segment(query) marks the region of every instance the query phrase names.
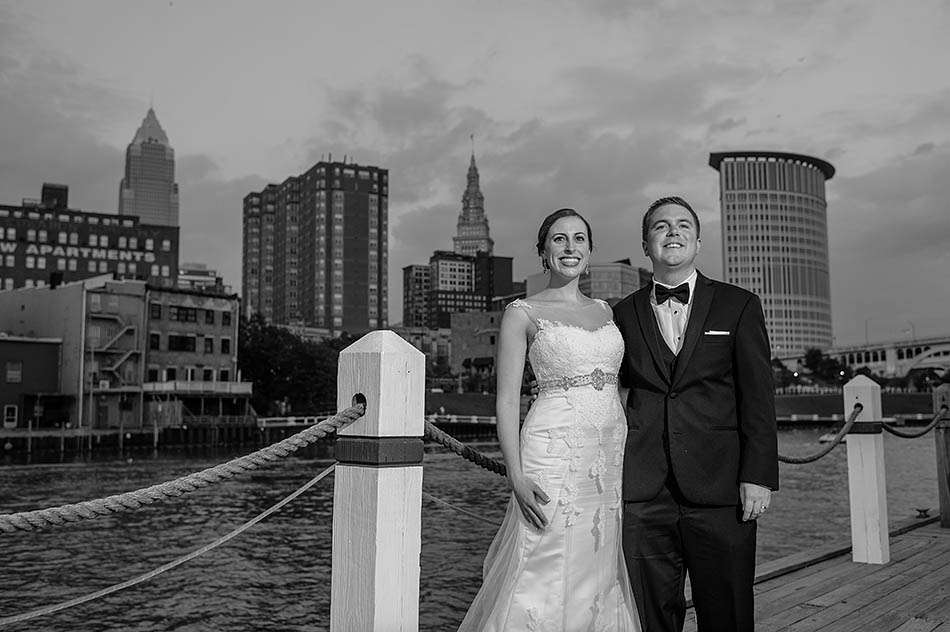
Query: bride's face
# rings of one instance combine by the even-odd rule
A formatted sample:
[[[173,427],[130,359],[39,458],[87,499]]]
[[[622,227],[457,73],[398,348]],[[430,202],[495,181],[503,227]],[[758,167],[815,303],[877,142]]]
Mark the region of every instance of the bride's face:
[[[569,216],[558,219],[549,229],[544,250],[544,259],[551,274],[556,274],[569,279],[580,276],[588,267],[590,256],[590,246],[587,228],[583,220],[575,216]]]

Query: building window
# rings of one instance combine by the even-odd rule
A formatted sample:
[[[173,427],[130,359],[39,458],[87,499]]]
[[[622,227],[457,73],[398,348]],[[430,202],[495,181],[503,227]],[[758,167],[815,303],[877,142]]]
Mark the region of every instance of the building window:
[[[89,262],[88,260],[87,268],[89,272],[96,272],[96,263],[94,260],[90,260]]]
[[[219,382],[230,382],[230,373],[228,369],[221,369],[219,373]]]
[[[154,249],[154,244],[153,239],[149,238],[148,237],[145,241],[145,249],[150,251]]]
[[[149,350],[160,350],[161,335],[158,333],[149,333]]]
[[[171,247],[171,243],[170,240],[166,239],[162,241],[162,250],[166,252],[170,251]]]
[[[108,263],[105,261],[100,261],[99,264],[99,272],[102,273],[106,273],[108,270]]]
[[[130,237],[129,240],[129,248],[132,249],[137,249],[138,246],[137,241],[137,237]]]
[[[196,352],[196,336],[190,336],[169,334],[168,339],[168,351],[189,352]]]
[[[209,382],[213,382],[214,376],[213,369],[204,368],[202,372],[202,381]]]
[[[6,364],[5,379],[7,383],[22,383],[22,361],[7,361]]]
[[[127,248],[127,238],[124,236],[119,236],[118,239],[118,248],[123,249]]]
[[[232,323],[232,314],[228,311],[224,311],[222,314],[222,326],[230,326]]]
[[[15,405],[4,405],[3,418],[4,427],[14,427],[17,425],[18,415],[18,407]]]
[[[147,382],[157,382],[159,379],[159,370],[156,368],[149,368],[147,371]]]
[[[204,338],[204,353],[209,354],[214,354],[214,338],[209,336]]]
[[[215,322],[215,316],[213,310],[205,310],[205,323],[213,325]]]
[[[175,367],[167,367],[165,370],[165,381],[175,381],[177,378],[177,372]]]
[[[177,306],[169,306],[169,320],[180,322],[188,322],[193,323],[197,322],[197,309],[193,308]]]
[[[230,354],[231,350],[231,340],[228,338],[222,338],[220,342],[221,344],[221,353],[226,355]]]
[[[88,245],[93,247],[98,246],[98,236],[95,234],[90,233],[88,237]]]

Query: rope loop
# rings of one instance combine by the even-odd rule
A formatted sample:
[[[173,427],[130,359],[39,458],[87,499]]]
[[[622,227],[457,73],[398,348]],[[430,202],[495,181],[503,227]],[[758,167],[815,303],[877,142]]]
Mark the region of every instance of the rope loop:
[[[946,415],[948,409],[948,405],[943,405],[927,426],[919,430],[913,431],[906,431],[898,429],[898,427],[886,422],[882,423],[883,430],[897,437],[910,439],[919,438],[925,435],[935,428],[940,421],[945,420],[950,420]]]
[[[346,409],[333,416],[279,442],[252,453],[190,475],[145,488],[103,498],[39,510],[0,515],[0,532],[28,531],[92,519],[120,512],[136,510],[143,506],[180,496],[231,478],[242,473],[255,470],[268,465],[352,423],[365,413],[365,404],[360,403]]]
[[[425,420],[425,437],[447,448],[456,454],[485,469],[502,476],[506,476],[506,466],[502,463],[485,455],[471,447],[466,445],[435,426],[432,422]]]
[[[778,459],[781,463],[800,465],[814,462],[827,455],[836,447],[840,444],[851,429],[857,417],[863,409],[863,405],[857,402],[844,425],[840,428],[831,442],[825,447],[814,454],[805,456],[788,456],[779,454]]]

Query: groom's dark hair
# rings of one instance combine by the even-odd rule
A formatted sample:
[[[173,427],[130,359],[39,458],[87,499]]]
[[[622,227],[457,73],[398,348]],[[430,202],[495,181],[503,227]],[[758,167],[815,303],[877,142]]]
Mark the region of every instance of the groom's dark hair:
[[[683,198],[676,196],[668,196],[657,199],[649,206],[643,217],[642,228],[642,241],[647,241],[648,234],[653,215],[658,208],[667,205],[675,205],[680,206],[689,211],[693,218],[696,226],[696,231],[697,239],[700,235],[700,224],[699,219],[696,213],[688,203]]]

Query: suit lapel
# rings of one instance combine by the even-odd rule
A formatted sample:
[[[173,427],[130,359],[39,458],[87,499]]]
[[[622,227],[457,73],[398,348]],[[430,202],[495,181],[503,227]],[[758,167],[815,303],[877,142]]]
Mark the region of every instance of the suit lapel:
[[[659,345],[667,343],[660,341],[661,337],[654,312],[650,303],[650,291],[642,291],[634,295],[634,302],[638,319],[642,334],[642,338],[646,343],[658,372],[666,382],[670,383],[671,378],[668,363],[664,362]]]
[[[698,273],[694,291],[694,296],[684,337],[684,341],[677,358],[675,373],[672,380],[672,384],[676,384],[681,378],[700,339],[703,327],[711,307],[715,292],[714,285],[711,280]]]

